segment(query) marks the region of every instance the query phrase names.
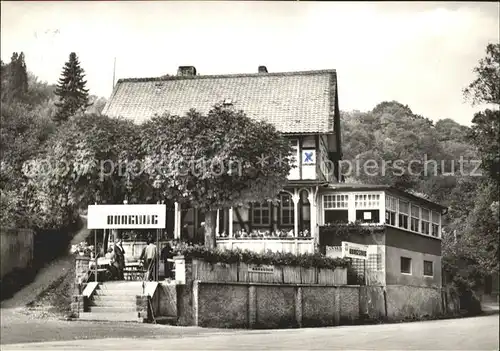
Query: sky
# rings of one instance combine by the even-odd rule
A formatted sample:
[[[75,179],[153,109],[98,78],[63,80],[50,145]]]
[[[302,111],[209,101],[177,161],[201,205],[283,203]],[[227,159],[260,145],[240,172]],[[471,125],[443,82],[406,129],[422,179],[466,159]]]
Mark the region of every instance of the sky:
[[[382,2],[378,3],[209,1],[99,2],[58,1],[16,2],[1,1],[1,59],[8,63],[13,52],[25,52],[27,68],[44,81],[55,84],[71,51],[76,52],[86,73],[87,86],[92,94],[109,98],[113,85],[113,62],[116,57],[116,78],[151,77],[176,73],[178,65],[192,65],[202,74],[256,73],[259,65],[266,65],[269,72],[337,69],[340,110],[369,111],[380,102],[395,100],[408,105],[414,112],[434,120],[450,118],[468,126],[475,111],[480,110],[464,101],[462,91],[474,78],[473,69],[485,54],[486,44],[499,42],[499,4],[494,2],[486,3]]]

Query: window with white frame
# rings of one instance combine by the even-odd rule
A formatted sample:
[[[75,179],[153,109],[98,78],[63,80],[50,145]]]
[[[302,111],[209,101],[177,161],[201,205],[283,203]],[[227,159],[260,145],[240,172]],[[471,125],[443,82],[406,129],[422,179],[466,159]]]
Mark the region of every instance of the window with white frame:
[[[411,228],[410,228],[412,231],[419,232],[420,218],[420,207],[416,206],[412,204],[411,207]]]
[[[254,203],[252,206],[252,224],[255,225],[269,225],[270,223],[270,203],[268,202],[264,202],[262,203]]]
[[[430,212],[428,209],[422,208],[421,211],[421,232],[424,234],[429,235],[430,233]]]
[[[380,199],[380,195],[378,194],[358,194],[356,195],[355,196],[355,208],[363,209],[378,208],[379,206]]]
[[[380,194],[356,194],[355,199],[356,221],[364,222],[369,223],[380,223]]]
[[[281,194],[280,197],[280,220],[282,225],[293,225],[294,223],[294,204],[292,198],[290,194]]]
[[[431,235],[435,237],[439,237],[440,235],[440,213],[433,211],[432,210],[431,217],[432,222],[431,225]]]
[[[398,212],[399,210],[398,221],[398,225],[399,227],[404,229],[408,229],[409,217],[409,202],[399,200],[399,207]]]
[[[385,202],[386,208],[386,219],[385,223],[392,226],[396,226],[397,210],[397,203],[398,199],[391,196],[386,196]]]
[[[324,223],[348,223],[348,194],[327,194],[323,196]]]

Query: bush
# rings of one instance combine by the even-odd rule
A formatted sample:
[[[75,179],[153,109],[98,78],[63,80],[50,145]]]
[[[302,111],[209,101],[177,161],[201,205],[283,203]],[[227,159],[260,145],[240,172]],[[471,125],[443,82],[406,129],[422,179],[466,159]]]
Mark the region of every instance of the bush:
[[[327,257],[319,253],[309,254],[303,254],[297,255],[290,253],[273,252],[269,251],[265,253],[256,253],[251,251],[238,249],[232,250],[208,249],[202,246],[182,246],[177,248],[178,253],[184,255],[186,259],[199,259],[211,263],[240,263],[263,265],[292,266],[297,266],[306,268],[313,267],[326,269],[345,268],[349,267],[350,261],[346,259]]]

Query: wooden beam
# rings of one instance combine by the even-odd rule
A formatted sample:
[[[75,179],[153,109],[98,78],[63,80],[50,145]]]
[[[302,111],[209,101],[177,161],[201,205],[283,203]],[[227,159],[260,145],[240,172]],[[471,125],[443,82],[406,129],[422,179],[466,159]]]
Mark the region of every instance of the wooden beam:
[[[215,233],[217,237],[220,233],[220,221],[221,215],[220,217],[221,212],[220,209],[217,209],[216,216],[216,233]]]
[[[270,233],[272,233],[274,229],[274,206],[271,202],[270,204]]]
[[[299,202],[298,207],[300,212],[299,213],[299,231],[303,231],[303,223],[304,225],[303,213],[304,205],[303,200],[301,195],[301,191],[299,191]]]
[[[229,234],[228,223],[228,213],[229,209],[225,208],[224,207],[222,216],[223,218],[223,230],[227,236]]]
[[[299,173],[299,179],[301,180],[303,179],[302,170],[302,153],[303,137],[301,136],[299,136],[298,143],[299,157],[298,161]]]

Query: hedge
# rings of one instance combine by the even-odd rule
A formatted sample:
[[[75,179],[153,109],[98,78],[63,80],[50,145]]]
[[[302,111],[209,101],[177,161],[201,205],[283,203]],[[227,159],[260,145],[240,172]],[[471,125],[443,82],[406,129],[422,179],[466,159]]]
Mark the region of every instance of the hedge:
[[[202,246],[185,246],[176,248],[177,253],[182,255],[187,259],[198,259],[212,263],[226,263],[228,264],[241,262],[248,264],[266,265],[289,266],[297,266],[307,268],[312,267],[328,269],[341,268],[347,268],[350,264],[350,260],[341,258],[331,258],[319,253],[309,254],[308,253],[297,255],[290,253],[273,252],[269,251],[264,253],[258,253],[246,250],[237,249],[233,250],[209,249]]]

